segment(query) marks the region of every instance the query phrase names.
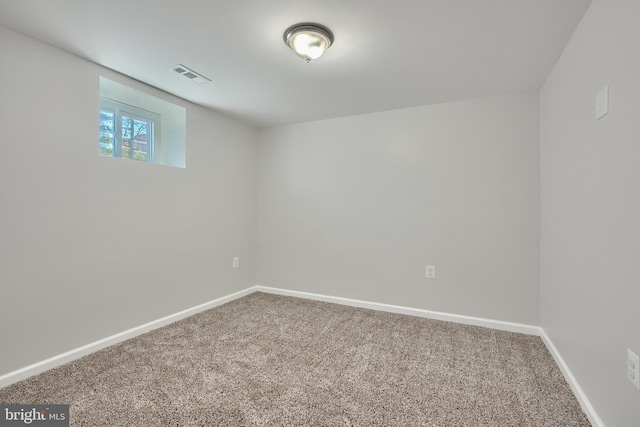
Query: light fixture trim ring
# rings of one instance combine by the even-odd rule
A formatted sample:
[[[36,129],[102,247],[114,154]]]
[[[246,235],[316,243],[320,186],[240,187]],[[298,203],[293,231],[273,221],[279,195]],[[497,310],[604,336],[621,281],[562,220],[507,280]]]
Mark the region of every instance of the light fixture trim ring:
[[[331,46],[334,40],[334,36],[332,32],[326,26],[319,24],[310,22],[301,23],[295,24],[290,27],[284,32],[283,37],[284,41],[287,46],[291,47],[290,40],[292,36],[299,32],[304,31],[313,31],[321,34],[325,36],[328,40],[328,44],[327,48]]]

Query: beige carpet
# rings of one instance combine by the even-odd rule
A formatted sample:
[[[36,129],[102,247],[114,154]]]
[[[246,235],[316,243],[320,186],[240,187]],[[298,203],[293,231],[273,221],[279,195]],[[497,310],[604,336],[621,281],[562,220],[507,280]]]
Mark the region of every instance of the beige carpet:
[[[0,403],[70,403],[71,426],[238,426],[261,425],[330,426],[584,426],[590,425],[542,341],[537,337],[282,296],[256,293],[98,352],[58,368],[0,390]]]

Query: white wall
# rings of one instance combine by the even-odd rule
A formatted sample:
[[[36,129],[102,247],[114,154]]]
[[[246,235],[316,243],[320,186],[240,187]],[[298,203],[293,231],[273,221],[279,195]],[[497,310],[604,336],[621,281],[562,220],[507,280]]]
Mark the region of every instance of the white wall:
[[[0,27],[0,130],[0,344],[0,375],[96,340],[254,285],[255,281],[256,179],[256,131],[212,112],[130,80],[98,66]],[[187,108],[187,169],[182,169],[98,156],[97,131],[100,74]],[[232,256],[241,256],[241,269],[231,269]]]
[[[18,64],[20,69],[0,66],[0,320],[0,375],[101,338],[256,284],[256,238],[258,284],[529,324],[542,324],[607,426],[632,426],[640,420],[640,395],[626,379],[626,348],[640,353],[638,262],[640,258],[640,166],[640,55],[638,51],[640,3],[634,0],[595,0],[543,88],[539,107],[537,92],[488,98],[335,119],[256,131],[248,127],[0,27],[0,55],[3,64]],[[187,107],[187,166],[186,170],[102,157],[97,154],[98,79],[99,74]],[[597,122],[594,118],[594,96],[604,85],[610,85],[611,113]],[[424,279],[424,264],[438,266],[437,280]],[[242,268],[233,271],[230,257],[242,256]],[[134,224],[137,217],[147,228]]]
[[[534,92],[473,100],[328,120],[261,130],[258,152],[258,284],[297,290],[535,325],[539,323],[539,93]],[[437,265],[437,280],[425,280],[425,264]]]
[[[636,0],[595,0],[541,91],[541,323],[554,342],[606,426],[640,426],[640,394],[626,378],[626,349],[630,348],[640,355],[640,151],[640,24],[640,3]],[[610,114],[595,121],[595,96],[607,84],[610,89]]]

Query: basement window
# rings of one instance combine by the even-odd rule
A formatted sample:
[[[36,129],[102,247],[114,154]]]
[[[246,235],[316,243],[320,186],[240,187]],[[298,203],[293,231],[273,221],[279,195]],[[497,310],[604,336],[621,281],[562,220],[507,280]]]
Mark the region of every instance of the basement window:
[[[185,145],[186,109],[174,104],[104,78],[100,76],[100,101],[98,151],[100,155],[185,168]]]
[[[127,158],[140,161],[152,162],[154,154],[160,147],[160,140],[157,136],[160,121],[158,115],[113,101],[101,98],[100,109],[100,127],[99,150],[100,154],[109,156]]]

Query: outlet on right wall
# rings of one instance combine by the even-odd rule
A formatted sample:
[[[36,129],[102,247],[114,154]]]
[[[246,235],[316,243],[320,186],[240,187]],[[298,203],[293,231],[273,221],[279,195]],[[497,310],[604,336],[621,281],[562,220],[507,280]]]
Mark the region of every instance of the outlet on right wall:
[[[640,151],[640,2],[636,0],[594,0],[542,89],[541,96],[541,325],[552,340],[605,426],[640,426],[640,393],[626,377],[627,348],[640,353]],[[609,86],[609,113],[596,121],[596,96],[605,86]]]

